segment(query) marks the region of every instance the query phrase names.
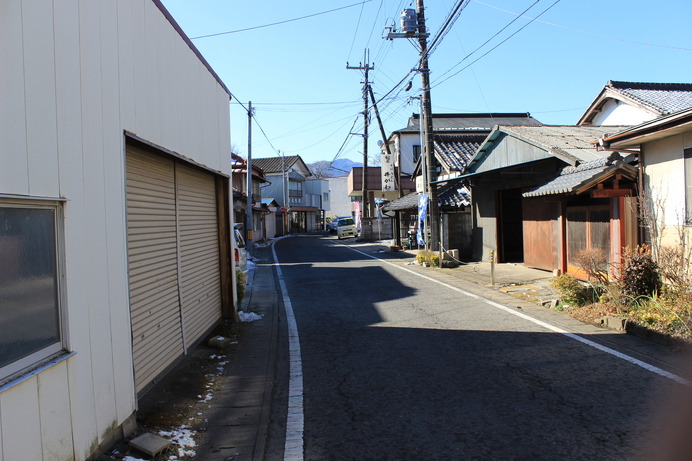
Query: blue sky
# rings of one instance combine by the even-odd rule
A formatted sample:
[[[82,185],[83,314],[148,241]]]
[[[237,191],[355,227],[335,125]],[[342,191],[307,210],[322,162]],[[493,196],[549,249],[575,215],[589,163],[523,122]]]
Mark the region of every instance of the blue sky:
[[[377,99],[394,90],[379,106],[386,133],[404,127],[410,114],[418,112],[418,102],[409,98],[420,94],[420,77],[414,73],[399,87],[395,86],[417,65],[418,49],[406,39],[384,40],[385,27],[397,23],[402,8],[415,8],[415,1],[387,0],[304,0],[300,1],[161,0],[235,96],[246,105],[252,100],[257,124],[253,124],[252,156],[300,155],[307,163],[341,158],[363,161],[363,138],[348,133],[363,133],[362,71],[346,69],[347,62],[352,66],[365,64],[364,51],[369,48],[370,78]],[[433,113],[480,112],[529,112],[543,124],[573,125],[608,80],[692,83],[692,3],[688,0],[556,0],[470,0],[430,58]],[[231,104],[231,142],[240,155],[247,156],[247,111],[234,100]],[[456,4],[455,0],[426,0],[426,22],[432,39]],[[369,154],[378,153],[379,129],[373,116],[370,128]],[[404,84],[413,77],[411,91],[403,91]],[[277,26],[258,27],[285,21]]]

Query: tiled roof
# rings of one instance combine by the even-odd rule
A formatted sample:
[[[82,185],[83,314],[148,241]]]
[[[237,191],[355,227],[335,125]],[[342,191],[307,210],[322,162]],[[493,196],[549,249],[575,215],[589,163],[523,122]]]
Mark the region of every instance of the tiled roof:
[[[528,113],[469,113],[467,114],[433,114],[433,130],[437,132],[452,131],[464,131],[468,132],[479,131],[484,131],[488,132],[496,125],[514,125],[537,126],[542,124],[536,120]],[[418,132],[420,119],[419,114],[413,114],[408,121],[407,127],[396,131],[403,132]]]
[[[433,139],[435,155],[442,161],[448,171],[463,171],[466,166],[486,137],[486,135],[434,135]]]
[[[252,161],[253,166],[259,166],[266,174],[281,172],[284,165],[287,170],[296,163],[301,158],[298,156],[286,156],[284,157],[256,158],[253,158]]]
[[[470,192],[467,187],[458,182],[443,187],[438,190],[438,199],[440,206],[449,207],[461,207],[470,206]],[[402,197],[390,202],[383,207],[383,211],[417,211],[418,207],[418,192],[412,192]]]
[[[634,82],[609,81],[606,87],[612,90],[636,101],[643,105],[653,109],[661,115],[666,115],[681,110],[692,107],[692,84],[680,83],[656,83]]]
[[[500,127],[501,131],[529,143],[534,144],[551,153],[572,163],[579,163],[604,158],[604,153],[597,150],[595,143],[599,138],[609,133],[616,132],[626,127],[604,126],[552,126],[527,127],[507,126]]]
[[[612,155],[608,158],[603,158],[584,163],[577,166],[569,166],[561,169],[558,175],[544,184],[522,194],[525,197],[532,197],[561,194],[570,194],[577,193],[581,189],[597,183],[608,178],[618,172],[624,173],[631,178],[635,177],[635,169],[630,165],[622,162],[619,155]]]
[[[413,210],[417,210],[418,206],[418,192],[412,192],[402,197],[397,199],[396,199],[383,206],[383,211],[396,211]]]
[[[438,191],[438,195],[440,206],[457,207],[463,207],[470,206],[471,200],[470,192],[467,187],[458,183],[448,185],[440,188]]]

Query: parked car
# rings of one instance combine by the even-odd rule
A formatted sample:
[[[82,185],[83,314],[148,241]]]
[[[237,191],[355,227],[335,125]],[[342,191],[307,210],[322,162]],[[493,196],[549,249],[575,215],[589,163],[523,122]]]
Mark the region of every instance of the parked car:
[[[336,226],[336,230],[338,239],[347,238],[357,237],[358,235],[354,219],[351,217],[342,217],[338,219]]]
[[[339,216],[332,218],[330,223],[328,225],[330,233],[336,233],[338,220],[344,218],[352,218],[349,216]]]
[[[242,234],[238,228],[234,228],[234,237],[233,250],[236,267],[237,268],[241,269],[247,281],[247,277],[249,270],[247,262],[246,243]]]

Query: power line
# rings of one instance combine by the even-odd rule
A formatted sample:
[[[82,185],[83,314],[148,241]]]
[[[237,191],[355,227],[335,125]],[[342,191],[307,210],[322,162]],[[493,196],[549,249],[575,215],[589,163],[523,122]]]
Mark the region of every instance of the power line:
[[[236,33],[254,30],[292,22],[309,18],[333,12],[367,3],[373,0],[362,0],[364,1],[333,9],[296,18],[290,19],[268,24],[241,29],[228,31],[217,33],[191,37],[190,40],[193,40],[211,37]]]
[[[537,0],[524,10],[521,14],[516,17],[497,32],[489,38],[482,44],[469,53],[460,61],[438,77],[438,81],[440,79],[450,72],[459,65],[479,50],[504,31],[511,25],[515,22],[525,13],[535,6],[541,0]]]
[[[533,18],[523,26],[503,40],[492,48],[470,63],[445,79],[435,84],[431,87],[436,87],[457,75],[474,64],[481,59],[486,56],[525,28],[561,1],[562,0],[556,0],[556,1],[534,18]]]
[[[597,37],[615,41],[619,41],[639,45],[672,49],[687,51],[692,51],[691,47],[689,48],[667,45],[656,44],[625,39],[620,38],[598,33],[586,31],[562,25],[540,20],[536,21],[551,26],[587,35],[591,35]],[[523,16],[523,13],[518,14],[514,12],[500,8],[478,0],[474,0],[474,2],[507,13],[518,16]],[[529,19],[534,19],[536,18],[525,17]]]
[[[461,12],[468,4],[471,0],[458,0],[456,4],[439,30],[431,41],[427,51],[427,56],[431,55],[441,42],[458,18]]]

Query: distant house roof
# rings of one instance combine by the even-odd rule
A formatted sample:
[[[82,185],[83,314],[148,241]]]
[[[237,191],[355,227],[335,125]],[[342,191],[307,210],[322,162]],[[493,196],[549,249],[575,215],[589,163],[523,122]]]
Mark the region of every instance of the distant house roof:
[[[457,208],[469,206],[471,203],[470,190],[464,185],[457,182],[441,187],[438,191],[438,199],[440,206]],[[383,211],[417,211],[418,207],[418,201],[419,193],[414,191],[402,197],[392,201],[383,206]]]
[[[291,168],[298,163],[310,175],[312,174],[309,169],[300,156],[286,156],[284,157],[254,158],[252,160],[253,167],[255,164],[262,169],[267,174],[273,174],[280,173]]]
[[[686,83],[657,83],[635,82],[609,81],[598,96],[591,104],[578,122],[579,125],[588,125],[609,99],[620,100],[641,108],[657,116],[667,115],[687,108],[692,107],[692,84]]]
[[[433,130],[436,132],[460,132],[489,131],[496,125],[515,125],[538,126],[542,124],[536,120],[528,113],[472,113],[446,114],[433,114]],[[420,117],[419,114],[412,114],[406,127],[394,132],[419,132]]]
[[[273,198],[262,198],[261,201],[262,204],[267,206],[276,207],[280,207],[280,204]]]
[[[383,206],[383,211],[398,211],[413,210],[417,210],[418,206],[418,193],[414,191],[400,198],[394,200]]]
[[[631,179],[636,179],[636,169],[632,166],[623,162],[619,154],[615,153],[606,158],[602,158],[581,164],[577,166],[568,166],[560,170],[557,176],[544,184],[522,194],[525,197],[532,197],[561,194],[576,194],[581,193],[592,188],[597,184],[602,182],[618,174],[622,174]]]
[[[436,156],[443,166],[448,171],[463,171],[468,163],[487,136],[486,134],[478,135],[441,135],[437,134],[433,136],[434,152]]]
[[[474,172],[478,170],[479,165],[483,163],[497,144],[508,135],[533,146],[545,152],[544,158],[555,157],[573,166],[586,162],[603,158],[607,154],[598,150],[596,144],[597,140],[606,134],[626,127],[576,126],[540,126],[536,127],[516,126],[498,126],[485,140],[467,166],[467,171]],[[523,158],[522,153],[517,152],[499,162],[506,166],[518,165],[529,161],[538,160],[534,158],[529,160]]]

